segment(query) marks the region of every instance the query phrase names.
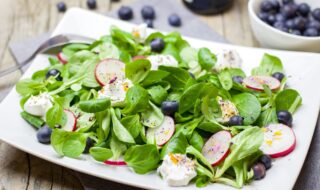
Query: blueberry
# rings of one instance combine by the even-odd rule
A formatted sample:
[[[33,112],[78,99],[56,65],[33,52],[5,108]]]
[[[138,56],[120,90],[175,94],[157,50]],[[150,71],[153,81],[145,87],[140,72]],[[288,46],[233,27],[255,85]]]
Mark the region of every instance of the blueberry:
[[[255,179],[253,180],[259,180],[265,177],[266,173],[266,169],[264,165],[261,163],[257,163],[252,166],[252,167],[254,174],[253,178]]]
[[[311,37],[315,37],[319,35],[319,33],[317,29],[313,28],[308,28],[304,31],[303,35],[306,36]]]
[[[278,13],[274,16],[276,17],[276,21],[280,21],[283,22],[287,19],[280,13]]]
[[[278,11],[280,7],[280,4],[278,0],[270,0],[271,4],[272,4],[272,8],[274,11]]]
[[[310,11],[310,6],[306,3],[302,3],[299,5],[298,6],[297,12],[301,15],[304,16],[308,16],[308,15]]]
[[[290,32],[291,34],[301,36],[302,34],[300,30],[291,30]]]
[[[289,29],[293,29],[294,27],[294,23],[293,19],[290,19],[285,22],[285,26]]]
[[[146,27],[153,28],[153,20],[151,19],[146,19],[145,22],[147,25],[148,26]]]
[[[282,13],[284,17],[289,18],[291,18],[295,16],[296,14],[297,6],[294,4],[286,4],[288,5],[284,5],[281,10],[281,14]]]
[[[275,22],[273,26],[277,29],[280,30],[284,32],[288,32],[288,28],[286,26],[284,22],[278,21],[276,22]]]
[[[232,116],[229,120],[228,124],[231,126],[239,126],[243,125],[243,118],[241,116],[235,115],[237,116]]]
[[[181,26],[181,21],[180,17],[176,14],[172,14],[168,17],[168,21],[171,26],[175,26],[176,27]]]
[[[118,11],[118,15],[120,19],[125,20],[129,20],[133,18],[133,11],[131,7],[127,6],[121,6],[119,10]]]
[[[320,21],[320,8],[316,8],[318,9],[315,9],[312,13],[313,18],[319,21]]]
[[[294,3],[294,0],[282,0],[282,2],[284,5],[287,4]]]
[[[87,5],[89,9],[95,9],[97,5],[96,0],[87,0]]]
[[[318,30],[319,32],[320,30],[320,22],[319,22],[315,20],[310,20],[307,24],[306,28],[314,28]]]
[[[271,25],[273,25],[276,21],[276,16],[272,14],[271,13],[268,17],[268,18],[267,22]]]
[[[155,17],[155,11],[153,7],[151,6],[145,5],[147,6],[144,6],[141,10],[141,14],[144,19],[154,19]]]
[[[90,148],[93,146],[93,141],[89,136],[86,140],[86,145],[84,150],[83,153],[89,153]]]
[[[162,112],[166,115],[173,115],[177,110],[178,112],[179,104],[177,101],[164,101],[163,103],[162,101],[161,108]]]
[[[294,29],[300,30],[304,30],[307,24],[307,20],[303,17],[301,16],[297,16],[299,17],[296,17],[293,19]]]
[[[258,16],[262,21],[267,22],[269,14],[264,12],[260,12],[259,14],[258,12]]]
[[[239,76],[233,76],[232,78],[233,82],[241,84],[243,83],[243,77]]]
[[[55,77],[56,80],[58,81],[62,81],[62,79],[60,71],[56,69],[50,69],[46,74],[46,79],[47,79],[52,76]]]
[[[273,5],[272,5],[271,1],[267,0],[265,0],[261,2],[260,6],[260,10],[264,12],[269,12],[273,9]]]
[[[292,120],[293,122],[292,114],[289,112],[285,110],[277,112],[277,117],[279,122],[283,124],[288,126],[292,126]]]
[[[41,143],[46,144],[50,143],[51,136],[52,130],[51,128],[50,128],[46,125],[44,126],[39,129],[38,130],[36,136],[37,136],[37,140]]]
[[[156,38],[152,40],[150,46],[151,46],[151,50],[155,52],[161,52],[164,48],[165,44],[163,40],[164,39],[158,38]]]
[[[270,169],[272,165],[272,160],[270,156],[269,155],[265,155],[265,154],[261,156],[259,160],[259,162],[263,164],[265,167],[265,169]]]
[[[66,4],[63,2],[58,2],[60,3],[56,3],[58,4],[56,5],[59,12],[65,12],[67,8]]]

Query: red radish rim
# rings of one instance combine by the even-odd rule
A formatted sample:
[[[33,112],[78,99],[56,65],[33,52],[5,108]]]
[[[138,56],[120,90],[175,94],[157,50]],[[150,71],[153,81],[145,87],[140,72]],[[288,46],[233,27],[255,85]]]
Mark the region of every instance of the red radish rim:
[[[108,160],[104,161],[104,164],[116,166],[126,166],[127,165],[125,161],[119,160]]]
[[[147,57],[143,55],[137,55],[133,57],[132,60],[134,61],[142,59],[147,59]]]
[[[288,148],[282,151],[275,153],[269,153],[268,155],[273,158],[277,158],[286,156],[292,152],[293,152],[296,146],[296,137],[294,132],[293,129],[286,125],[282,124],[275,124],[277,125],[281,125],[283,127],[287,127],[291,133],[293,137],[293,141],[294,140],[291,146]]]
[[[158,143],[156,140],[156,144],[159,146],[162,146],[168,142],[171,138],[175,132],[176,128],[175,129],[175,124],[174,119],[168,116],[165,116],[163,122],[158,128],[159,130],[165,122],[165,119],[170,119],[172,121],[173,125],[173,130],[170,130],[171,133],[169,133],[167,140],[166,140],[162,143]],[[156,135],[157,131],[157,129],[155,132]]]
[[[64,113],[65,112],[71,113],[74,119],[74,124],[72,130],[72,131],[76,131],[77,127],[76,128],[77,123],[77,119],[74,113],[71,111],[67,109],[64,109]],[[62,128],[64,128],[63,126]],[[68,117],[67,118],[68,120]]]
[[[273,85],[276,87],[272,87],[272,88],[268,85],[271,90],[276,90],[280,88],[281,84],[278,80],[272,77],[268,76],[248,76],[250,77],[246,77],[243,82],[246,87],[253,90],[260,91],[264,91],[264,89],[262,85],[260,86],[262,87],[254,87],[246,82],[246,78],[247,80],[251,80],[247,78],[261,78],[261,77],[265,78],[267,77],[277,84],[278,85]]]
[[[104,62],[113,61],[123,64],[125,68],[125,64],[121,61],[117,59],[112,58],[108,58],[103,60],[102,60],[96,65],[94,70],[95,76],[96,81],[102,86],[104,86],[108,83],[103,82],[105,81],[100,80],[96,73],[97,73],[98,66],[102,63]],[[109,80],[108,84],[109,82],[109,84],[114,82],[115,80],[111,82],[111,80]]]
[[[62,52],[59,52],[57,55],[58,60],[63,64],[67,64],[68,62],[68,60],[67,60]]]
[[[220,164],[220,163],[224,161],[224,159],[228,156],[230,152],[230,148],[231,144],[232,135],[229,131],[223,130],[224,131],[220,131],[214,134],[207,140],[202,149],[202,153],[206,145],[211,139],[213,137],[217,134],[223,132],[223,133],[227,133],[229,136],[230,137],[227,149],[222,155],[220,158],[215,161],[212,161],[214,162],[210,164],[213,166],[216,166]]]

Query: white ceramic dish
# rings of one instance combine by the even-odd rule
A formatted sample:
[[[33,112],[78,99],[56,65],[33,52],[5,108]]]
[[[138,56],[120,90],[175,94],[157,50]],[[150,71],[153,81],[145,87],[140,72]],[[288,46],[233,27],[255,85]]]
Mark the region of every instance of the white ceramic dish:
[[[263,0],[250,0],[248,4],[248,8],[251,25],[253,31],[256,38],[263,47],[279,49],[287,50],[304,51],[316,52],[320,52],[320,37],[308,37],[298,36],[286,33],[272,27],[260,20],[257,15],[259,11],[260,5]],[[295,0],[295,2],[300,3],[305,2],[310,5],[312,9],[320,7],[320,0]]]
[[[241,55],[244,62],[243,68],[248,71],[253,67],[258,65],[262,57],[265,52],[281,57],[285,67],[286,73],[290,76],[289,83],[292,87],[300,91],[303,101],[303,105],[296,113],[294,117],[294,128],[297,138],[297,147],[291,154],[286,157],[278,159],[273,163],[272,169],[268,170],[267,176],[263,180],[254,182],[243,189],[291,189],[296,181],[306,156],[315,127],[320,105],[320,88],[315,86],[315,82],[320,81],[320,76],[318,73],[320,69],[320,55],[309,53],[290,52],[248,48],[222,44],[187,38],[188,41],[195,47],[208,47],[214,52],[219,52],[223,49],[236,49]],[[19,103],[20,98],[14,88],[1,104],[0,109],[1,120],[0,125],[0,139],[24,151],[59,165],[66,167],[95,176],[125,184],[150,189],[196,189],[194,184],[181,188],[170,188],[154,173],[143,175],[134,174],[128,167],[114,167],[101,164],[94,161],[85,156],[78,159],[64,158],[59,157],[49,145],[44,145],[37,142],[35,130],[22,119],[19,114],[21,110]],[[64,33],[71,33],[96,38],[106,34],[111,25],[116,25],[122,29],[130,31],[133,25],[102,16],[94,13],[79,9],[70,9],[55,30],[53,35]],[[47,57],[43,55],[39,55],[33,62],[24,77],[29,77],[35,71],[48,65]],[[203,189],[232,189],[234,188],[219,184],[212,184]]]

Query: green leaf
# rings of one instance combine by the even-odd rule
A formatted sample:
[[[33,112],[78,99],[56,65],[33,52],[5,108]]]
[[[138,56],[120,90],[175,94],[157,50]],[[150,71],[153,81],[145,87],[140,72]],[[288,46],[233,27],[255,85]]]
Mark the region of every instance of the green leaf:
[[[261,127],[265,126],[272,123],[278,123],[277,115],[276,113],[276,109],[274,108],[270,108],[262,112],[257,121],[257,125]]]
[[[160,65],[158,69],[162,71],[166,71],[166,72],[170,73],[168,76],[163,79],[164,80],[170,83],[171,87],[174,89],[183,89],[185,86],[187,82],[191,77],[187,71],[181,68],[173,67],[161,66]]]
[[[111,115],[113,127],[113,131],[116,136],[120,141],[128,143],[135,143],[134,139],[129,132],[121,123],[117,117],[114,111],[114,109],[111,109]]]
[[[198,52],[198,58],[201,68],[207,70],[211,70],[214,66],[216,62],[217,59],[215,55],[211,53],[211,51],[207,48],[200,48]]]
[[[125,70],[125,74],[128,79],[129,79],[134,83],[139,83],[145,79],[148,75],[149,72],[151,68],[151,64],[149,60],[145,59],[139,59],[137,60],[126,64]]]
[[[138,145],[132,146],[127,150],[125,154],[124,159],[128,166],[130,166],[136,173],[140,174],[144,174],[149,172],[157,168],[158,166],[159,160],[160,162],[159,153],[157,147],[154,145],[148,144],[144,144],[146,145]]]
[[[271,54],[264,54],[264,55],[259,67],[253,69],[252,71],[252,75],[271,75],[276,72],[284,72],[283,70],[283,66],[281,61],[278,57],[270,55]]]
[[[116,160],[120,158],[119,157],[123,155],[123,154],[127,149],[127,148],[126,144],[120,141],[119,140],[115,135],[113,131],[110,142],[110,147],[112,151],[113,154],[112,159]]]
[[[165,55],[170,55],[174,57],[177,61],[181,60],[179,53],[179,50],[171,43],[166,43],[165,47],[161,53]]]
[[[259,101],[254,95],[247,93],[242,93],[233,97],[233,102],[237,108],[240,114],[244,119],[244,125],[249,125],[255,122],[259,116],[261,112],[261,106]]]
[[[220,83],[224,89],[228,91],[229,90],[232,88],[233,84],[232,77],[230,73],[227,69],[225,69],[221,71],[218,74],[218,76]]]
[[[296,90],[290,89],[285,89],[277,94],[275,101],[275,103],[277,111],[286,110],[292,113],[294,113],[301,104],[302,103],[302,99],[300,95]]]
[[[90,148],[89,152],[90,154],[96,161],[103,162],[107,160],[113,156],[113,154],[111,150],[106,148],[100,147],[94,147]]]
[[[111,104],[111,102],[109,98],[105,98],[103,99],[98,99],[82,101],[79,104],[79,108],[83,111],[89,113],[94,113],[103,111],[109,108]]]
[[[61,105],[57,103],[55,103],[46,113],[46,123],[52,128],[53,128],[57,125],[59,125],[63,126],[65,124],[66,120],[66,114],[65,114]]]
[[[114,44],[107,42],[103,43],[102,43],[99,48],[99,56],[100,60],[106,59],[109,58],[119,59],[120,55],[120,53],[118,49]]]
[[[156,104],[159,105],[165,100],[166,100],[167,95],[168,95],[166,90],[161,86],[159,85],[155,85],[157,86],[153,86],[148,89],[148,92],[150,96],[152,101]]]
[[[148,86],[152,85],[161,81],[161,80],[169,75],[169,73],[165,71],[157,70],[151,70],[141,83],[141,85],[145,87]]]
[[[43,82],[37,81],[30,79],[21,79],[16,85],[16,91],[22,96],[28,95],[30,94],[35,95],[39,93],[41,91],[45,91],[45,84]]]
[[[222,125],[217,122],[203,122],[199,124],[197,128],[203,130],[207,132],[214,133],[215,133],[224,129]]]
[[[96,80],[95,75],[95,70],[96,66],[98,63],[98,59],[90,59],[92,60],[88,60],[87,64],[86,62],[87,67],[87,71],[86,76],[82,81],[82,85],[86,87],[92,88],[96,88],[101,86],[100,85]]]
[[[189,141],[190,145],[191,145],[199,151],[201,151],[204,144],[204,141],[202,137],[198,132],[194,131]]]
[[[82,133],[65,131],[61,129],[54,129],[51,136],[51,144],[56,152],[60,155],[63,156],[72,157],[70,158],[75,158],[80,156],[84,150],[86,145],[86,140],[89,135],[90,134]]]
[[[213,169],[211,165],[207,160],[202,154],[202,153],[197,150],[197,149],[192,146],[188,146],[186,150],[186,153],[195,156],[196,159],[203,164],[204,164],[205,167],[210,170],[213,175]]]
[[[95,114],[96,118],[97,123],[98,121],[99,128],[97,130],[97,134],[99,141],[100,142],[104,141],[109,135],[111,127],[111,117],[110,110],[104,110],[106,111],[99,112]]]
[[[133,115],[127,116],[121,119],[121,122],[125,128],[129,131],[133,138],[136,138],[140,133],[142,127],[143,127],[141,123],[140,122],[140,117],[137,113],[136,115]]]
[[[144,112],[141,113],[141,121],[144,126],[149,126],[147,127],[154,128],[160,126],[162,124],[164,117],[164,116],[160,109],[152,103],[150,101],[150,108]]]
[[[172,153],[178,153],[185,154],[188,143],[187,139],[183,133],[179,133],[178,135],[174,135],[169,141],[169,142],[165,144],[161,151],[160,158],[163,159],[167,154]]]
[[[34,116],[24,111],[20,113],[21,117],[28,122],[28,123],[37,128],[39,128],[44,125],[45,121],[41,119],[41,117]]]
[[[149,98],[148,91],[141,87],[137,85],[135,85],[129,89],[126,95],[125,101],[126,105],[124,109],[122,111],[123,114],[133,114],[147,110],[149,107]]]

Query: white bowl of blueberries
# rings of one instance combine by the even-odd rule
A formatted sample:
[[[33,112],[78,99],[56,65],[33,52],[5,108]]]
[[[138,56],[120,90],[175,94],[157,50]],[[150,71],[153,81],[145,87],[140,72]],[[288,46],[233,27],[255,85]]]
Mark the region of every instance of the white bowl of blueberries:
[[[320,52],[320,0],[250,0],[248,6],[251,24],[252,29],[256,38],[263,47],[299,51]]]

